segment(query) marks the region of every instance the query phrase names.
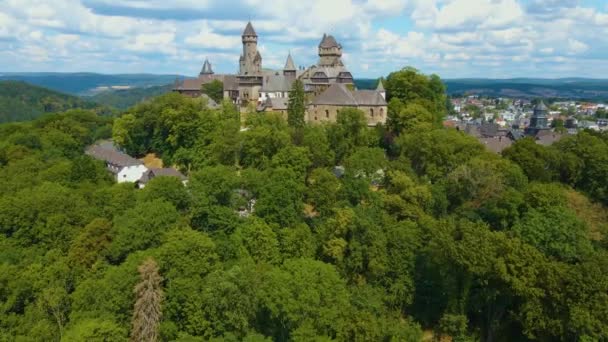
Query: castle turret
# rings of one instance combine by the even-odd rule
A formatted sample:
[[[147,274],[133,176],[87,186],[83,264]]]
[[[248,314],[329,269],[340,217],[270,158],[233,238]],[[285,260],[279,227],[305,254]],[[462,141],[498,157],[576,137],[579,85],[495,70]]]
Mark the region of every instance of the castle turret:
[[[319,55],[320,58],[319,63],[320,66],[335,66],[342,65],[340,58],[342,55],[342,46],[339,44],[337,42],[333,36],[324,34],[322,39],[318,47]]]
[[[208,59],[205,59],[200,75],[210,75],[214,74],[212,67]]]
[[[296,76],[296,68],[290,53],[289,53],[287,58],[285,66],[283,70],[283,74],[286,76]]]
[[[385,89],[383,85],[382,79],[379,79],[378,84],[376,89],[377,93],[378,91],[382,97],[386,100],[386,93]]]
[[[261,56],[257,50],[257,43],[258,37],[250,21],[248,23],[242,35],[243,53],[240,58],[240,75],[253,75],[257,74],[261,72],[261,68],[262,60]]]

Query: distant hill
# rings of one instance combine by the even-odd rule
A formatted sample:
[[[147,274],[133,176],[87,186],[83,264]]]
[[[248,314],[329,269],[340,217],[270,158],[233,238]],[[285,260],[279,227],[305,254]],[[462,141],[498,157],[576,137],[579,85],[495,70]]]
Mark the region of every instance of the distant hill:
[[[541,97],[548,98],[581,99],[601,101],[608,101],[608,80],[598,79],[573,78],[551,79],[517,78],[512,79],[448,79],[444,80],[448,94],[452,95],[459,94],[482,95],[500,97],[537,98]],[[376,85],[377,79],[356,79],[355,83],[359,89],[373,89]]]
[[[0,80],[13,80],[22,81],[61,92],[74,95],[83,95],[90,96],[113,87],[118,88],[144,88],[169,84],[175,81],[177,75],[128,74],[120,74],[112,75],[92,73],[4,73],[0,72]]]
[[[136,88],[120,90],[106,90],[92,96],[84,98],[96,103],[123,110],[137,104],[150,98],[170,92],[173,86],[172,84],[167,84],[169,85],[156,86],[141,88]]]
[[[514,79],[502,79],[498,80],[484,79],[449,79],[444,81],[446,85],[449,94],[469,94],[484,95],[502,97],[512,97],[535,98],[542,97],[549,98],[582,99],[604,101],[608,100],[608,80],[575,78],[553,79],[537,79],[518,78]]]
[[[76,108],[91,109],[97,109],[101,112],[109,112],[108,108],[103,108],[92,102],[84,100],[78,97],[61,93],[44,88],[18,81],[0,81],[0,123],[31,120],[44,114],[63,111]]]

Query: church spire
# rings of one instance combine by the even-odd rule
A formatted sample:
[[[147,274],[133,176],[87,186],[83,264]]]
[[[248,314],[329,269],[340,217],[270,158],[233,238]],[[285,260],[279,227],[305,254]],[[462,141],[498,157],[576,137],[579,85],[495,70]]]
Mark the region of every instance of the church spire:
[[[296,68],[294,62],[290,53],[289,53],[287,57],[286,63],[284,69],[286,71],[292,71],[296,70]]]
[[[200,73],[202,75],[207,75],[214,74],[211,64],[208,60],[209,59],[205,59],[202,69]]]

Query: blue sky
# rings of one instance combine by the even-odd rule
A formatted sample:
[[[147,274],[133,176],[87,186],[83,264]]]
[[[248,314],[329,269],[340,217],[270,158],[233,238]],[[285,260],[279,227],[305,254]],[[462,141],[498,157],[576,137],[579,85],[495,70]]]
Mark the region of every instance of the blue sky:
[[[498,78],[521,77],[585,77],[608,78],[608,2],[601,0],[316,0],[303,1],[283,0],[172,0],[0,0],[0,72],[35,71],[123,73],[156,73],[197,75],[205,58],[209,58],[217,72],[235,72],[241,47],[240,35],[247,21],[251,20],[259,36],[259,46],[265,68],[282,68],[289,51],[298,65],[307,66],[317,62],[317,45],[324,32],[333,34],[344,47],[344,62],[357,77],[379,77],[406,66],[413,66],[427,73],[436,73],[445,78],[470,77]]]

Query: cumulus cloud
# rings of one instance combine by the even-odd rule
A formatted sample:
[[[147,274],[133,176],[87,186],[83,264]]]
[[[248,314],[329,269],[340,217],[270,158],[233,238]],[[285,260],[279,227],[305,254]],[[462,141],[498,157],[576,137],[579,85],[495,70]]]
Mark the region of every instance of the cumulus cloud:
[[[235,72],[240,51],[240,35],[247,21],[251,18],[260,37],[260,47],[266,67],[281,67],[289,50],[299,65],[310,65],[316,61],[316,46],[323,33],[331,33],[343,44],[345,51],[344,59],[356,77],[377,77],[409,64],[426,72],[436,72],[445,77],[510,76],[548,76],[595,75],[599,72],[608,72],[608,9],[577,0],[317,0],[295,2],[291,0],[275,0],[271,3],[260,0],[177,0],[169,2],[158,0],[4,0],[0,10],[0,64],[10,71],[69,71],[136,72],[148,71],[170,73],[195,74],[205,56],[211,58],[217,71]]]

